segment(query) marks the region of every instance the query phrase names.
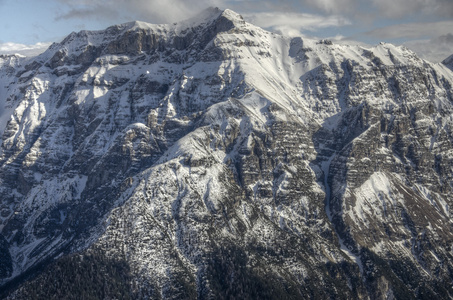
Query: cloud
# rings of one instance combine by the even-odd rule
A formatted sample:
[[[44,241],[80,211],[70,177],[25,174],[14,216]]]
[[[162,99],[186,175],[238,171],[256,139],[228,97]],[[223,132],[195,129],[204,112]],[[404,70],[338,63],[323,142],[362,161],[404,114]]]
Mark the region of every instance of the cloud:
[[[27,56],[35,56],[40,54],[46,50],[50,45],[52,43],[37,43],[32,45],[28,45],[9,42],[5,42],[7,43],[0,43],[0,54],[21,54]]]
[[[356,9],[357,7],[358,0],[304,0],[301,2],[316,9],[320,10],[329,14],[336,14],[344,12],[350,12]]]
[[[431,39],[417,40],[411,41],[404,43],[404,45],[418,54],[422,58],[428,60],[432,62],[440,62],[446,58],[453,54],[453,33],[447,33],[449,34],[439,36]]]
[[[55,18],[56,21],[74,19],[93,19],[91,18],[100,19],[112,19],[118,17],[118,12],[109,8],[103,9],[98,9],[95,7],[84,7],[80,8],[72,8],[68,11],[63,14],[57,15]]]
[[[380,17],[394,18],[398,18],[407,16],[411,16],[415,14],[434,15],[445,17],[453,17],[453,0],[370,0],[302,0],[301,2],[304,4],[329,14],[350,13],[356,13],[377,9]]]
[[[417,39],[435,36],[445,35],[452,32],[453,25],[453,21],[442,21],[438,22],[414,23],[401,24],[384,27],[373,30],[365,33],[367,35],[383,39],[401,39],[399,38]]]
[[[292,35],[299,35],[304,31],[315,31],[320,28],[335,27],[351,24],[350,20],[337,15],[327,16],[299,13],[294,13],[294,0],[269,1],[239,0],[113,0],[109,1],[103,0],[79,0],[75,1],[65,0],[56,0],[65,5],[67,9],[56,17],[56,20],[85,19],[111,20],[116,23],[124,21],[139,20],[154,23],[170,23],[189,18],[209,6],[215,6],[223,8],[231,7],[239,12],[251,11],[255,13],[243,13],[244,17],[249,21],[259,26]],[[358,0],[322,0],[325,10],[334,5],[341,6]],[[318,2],[311,0],[305,0],[314,6]]]
[[[66,11],[57,16],[56,20],[69,19],[93,18],[102,19],[113,20],[117,21],[119,16],[128,20],[140,20],[155,23],[169,23],[186,19],[205,8],[211,6],[219,6],[224,2],[220,0],[126,0],[113,0],[109,1],[103,0],[79,0],[75,1],[63,0],[56,0],[68,7]]]
[[[453,0],[373,0],[372,2],[375,7],[379,9],[380,14],[389,17],[394,18],[398,18],[406,16],[410,16],[417,13],[428,15],[436,15],[446,17],[453,17]]]
[[[323,16],[311,14],[283,12],[264,12],[266,13],[243,14],[243,17],[248,21],[260,27],[266,28],[283,33],[284,34],[292,36],[301,34],[301,32],[309,31],[313,32],[322,28],[346,26],[352,24],[349,20],[340,16]]]

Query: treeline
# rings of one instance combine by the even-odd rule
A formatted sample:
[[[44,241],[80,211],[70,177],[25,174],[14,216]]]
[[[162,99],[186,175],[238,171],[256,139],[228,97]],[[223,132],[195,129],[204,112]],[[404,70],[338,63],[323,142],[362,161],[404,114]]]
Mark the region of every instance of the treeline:
[[[125,261],[106,257],[101,251],[94,250],[80,254],[74,254],[64,257],[49,265],[45,269],[37,278],[25,283],[9,297],[13,299],[76,299],[134,299],[131,286],[131,276],[129,267]]]

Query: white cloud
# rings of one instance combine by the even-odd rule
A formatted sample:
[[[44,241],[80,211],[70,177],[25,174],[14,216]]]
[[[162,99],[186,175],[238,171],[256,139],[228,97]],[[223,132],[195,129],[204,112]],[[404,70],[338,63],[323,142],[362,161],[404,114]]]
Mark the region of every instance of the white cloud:
[[[35,56],[40,54],[46,50],[50,45],[52,43],[39,43],[32,45],[28,45],[9,42],[5,42],[7,43],[0,43],[0,54],[17,54],[15,53],[21,54],[27,56]]]
[[[432,62],[440,62],[446,58],[453,54],[453,34],[449,33],[449,34],[444,35],[431,39],[419,40],[415,40],[404,43],[405,46],[417,53],[420,57],[428,60]]]
[[[248,21],[260,27],[267,28],[277,31],[290,36],[299,35],[303,32],[308,31],[315,31],[321,28],[334,27],[339,27],[352,24],[349,20],[340,16],[324,16],[301,13],[279,12],[267,12],[265,13],[243,14],[243,17]]]

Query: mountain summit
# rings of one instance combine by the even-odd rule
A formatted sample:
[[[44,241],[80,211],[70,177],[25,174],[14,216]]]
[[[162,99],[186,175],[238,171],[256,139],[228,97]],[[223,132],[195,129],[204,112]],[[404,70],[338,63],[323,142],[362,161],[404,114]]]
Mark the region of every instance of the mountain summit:
[[[154,25],[141,22],[126,23],[102,30],[73,33],[38,57],[0,56],[0,281],[2,296],[10,299],[55,298],[179,299],[184,298],[297,299],[318,298],[363,299],[450,298],[453,263],[453,224],[450,208],[453,204],[453,72],[445,65],[426,62],[406,48],[384,43],[372,48],[334,44],[329,41],[291,38],[271,33],[244,21],[241,16],[229,10],[208,9],[193,19],[170,25]]]

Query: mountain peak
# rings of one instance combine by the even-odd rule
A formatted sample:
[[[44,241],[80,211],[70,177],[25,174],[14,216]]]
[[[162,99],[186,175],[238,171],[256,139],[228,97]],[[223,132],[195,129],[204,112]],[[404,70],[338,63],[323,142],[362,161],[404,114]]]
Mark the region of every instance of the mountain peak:
[[[244,23],[243,19],[241,15],[233,11],[228,9],[222,10],[217,7],[208,7],[189,18],[181,21],[176,22],[172,24],[156,24],[140,21],[137,20],[113,26],[108,28],[116,28],[122,30],[120,31],[127,30],[125,31],[140,29],[154,29],[157,27],[162,27],[175,28],[180,30],[192,27],[197,27],[204,24],[209,24],[217,20],[222,17],[232,22],[239,23]]]
[[[89,65],[98,55],[109,54],[141,53],[143,51],[147,52],[170,47],[175,47],[178,51],[187,48],[195,39],[199,39],[203,45],[210,41],[215,35],[221,32],[225,32],[233,28],[242,26],[245,22],[240,15],[230,10],[222,10],[215,7],[211,7],[202,11],[193,17],[173,24],[155,24],[139,21],[134,21],[111,26],[104,30],[94,31],[89,31],[85,30],[78,32],[74,32],[69,35],[61,42],[53,45],[41,58],[45,61],[52,60],[51,66],[63,65],[66,56],[72,56],[77,58],[70,63]]]
[[[114,26],[122,30],[126,30],[143,29],[151,29],[157,26],[157,25],[149,23],[142,21],[134,20],[136,21],[133,21],[125,23],[118,25]]]
[[[210,7],[203,10],[194,16],[190,18],[173,24],[177,29],[181,30],[192,27],[197,27],[201,25],[214,23],[222,19],[226,20],[237,26],[244,23],[242,16],[237,13],[233,11],[228,9],[222,10],[217,7]]]

